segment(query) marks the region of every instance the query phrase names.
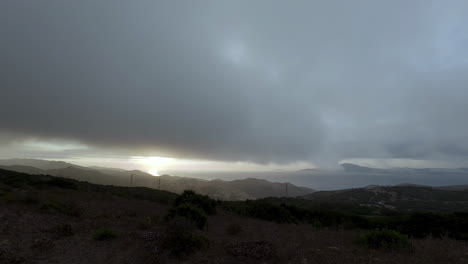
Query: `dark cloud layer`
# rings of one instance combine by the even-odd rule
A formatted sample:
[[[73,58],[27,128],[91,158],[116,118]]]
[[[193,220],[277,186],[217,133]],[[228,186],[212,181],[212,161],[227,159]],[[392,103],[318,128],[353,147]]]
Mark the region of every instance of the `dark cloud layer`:
[[[433,159],[462,158],[468,156],[468,125],[465,120],[468,113],[468,20],[465,15],[468,10],[466,1],[157,1],[25,1],[8,0],[0,2],[0,87],[2,96],[0,131],[14,139],[31,136],[48,139],[71,139],[104,149],[116,149],[192,158],[262,162],[276,162],[336,160],[346,158],[402,158]]]

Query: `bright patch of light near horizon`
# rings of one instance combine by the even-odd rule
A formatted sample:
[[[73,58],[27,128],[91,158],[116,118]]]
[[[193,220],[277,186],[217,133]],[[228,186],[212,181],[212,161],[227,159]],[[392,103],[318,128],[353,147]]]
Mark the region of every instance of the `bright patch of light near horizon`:
[[[154,156],[152,157],[138,156],[136,157],[132,157],[131,160],[132,161],[142,166],[142,167],[146,168],[147,171],[154,170],[158,168],[157,170],[164,170],[169,168],[176,163],[177,163],[177,159],[165,157]],[[150,173],[154,175],[154,174],[150,172]]]
[[[154,176],[160,176],[159,171],[158,173],[158,169],[154,168],[150,168],[152,169],[148,169],[148,173],[149,173]]]
[[[268,164],[258,164],[246,162],[232,162],[224,161],[202,160],[196,160],[172,158],[155,156],[150,157],[144,156],[134,156],[129,159],[129,163],[134,164],[140,169],[148,172],[154,175],[150,170],[157,168],[158,174],[173,173],[176,171],[229,171],[233,172],[262,171],[289,170],[293,171],[306,168],[316,168],[316,166],[308,162],[296,162],[288,164],[276,164],[272,163]]]

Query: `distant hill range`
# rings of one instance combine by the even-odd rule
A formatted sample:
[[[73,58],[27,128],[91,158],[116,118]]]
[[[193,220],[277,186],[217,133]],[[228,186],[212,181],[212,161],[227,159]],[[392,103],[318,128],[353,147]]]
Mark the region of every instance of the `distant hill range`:
[[[432,187],[413,184],[399,184],[394,186],[385,186],[371,185],[360,188],[355,188],[330,191],[320,191],[300,197],[306,200],[317,203],[346,204],[353,206],[366,207],[371,209],[380,210],[385,209],[389,210],[408,211],[458,211],[468,211],[468,185]]]
[[[354,164],[347,163],[343,163],[339,165],[341,165],[345,172],[352,173],[358,173],[362,174],[369,173],[396,174],[400,173],[423,174],[434,174],[451,173],[468,174],[468,168],[387,168],[389,169],[375,168],[367,167]]]
[[[31,174],[44,174],[84,181],[96,184],[123,186],[148,187],[178,193],[188,189],[222,200],[238,200],[255,199],[269,197],[292,197],[303,196],[314,192],[314,189],[296,186],[290,183],[271,182],[266,180],[250,178],[239,180],[228,181],[220,180],[206,180],[194,178],[181,177],[166,175],[156,176],[137,170],[124,170],[115,168],[93,167],[84,167],[69,163],[58,161],[50,161],[34,159],[9,159],[5,160],[0,160],[0,168],[2,169]]]

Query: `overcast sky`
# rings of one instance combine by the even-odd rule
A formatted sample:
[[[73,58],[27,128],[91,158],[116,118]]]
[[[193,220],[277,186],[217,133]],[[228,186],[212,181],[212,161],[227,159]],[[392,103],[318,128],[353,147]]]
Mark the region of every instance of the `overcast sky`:
[[[216,161],[220,164],[291,164],[329,166],[343,160],[361,159],[372,160],[424,161],[462,166],[468,158],[468,1],[463,0],[321,1],[260,1],[198,1],[56,0],[2,0],[0,4],[0,133],[0,157],[31,157],[57,159],[81,158],[90,159],[158,156],[189,160]]]

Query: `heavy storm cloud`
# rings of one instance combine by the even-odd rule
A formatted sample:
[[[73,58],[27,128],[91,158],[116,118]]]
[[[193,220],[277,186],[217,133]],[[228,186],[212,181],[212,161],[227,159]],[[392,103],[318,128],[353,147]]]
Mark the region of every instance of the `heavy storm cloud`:
[[[468,154],[468,22],[466,1],[125,1],[51,1],[25,1],[7,0],[0,3],[0,114],[0,131],[5,142],[34,138],[77,142],[102,150],[210,160],[286,163],[300,161],[316,162],[354,158],[464,159]]]

